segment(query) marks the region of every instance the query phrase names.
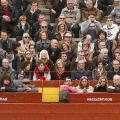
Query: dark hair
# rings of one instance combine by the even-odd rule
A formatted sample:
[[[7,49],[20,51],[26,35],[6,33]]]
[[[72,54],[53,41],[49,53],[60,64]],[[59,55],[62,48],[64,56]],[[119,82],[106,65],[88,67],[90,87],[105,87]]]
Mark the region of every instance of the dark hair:
[[[103,65],[103,60],[98,60],[97,63],[97,67],[99,63],[102,63]]]
[[[37,15],[37,18],[39,18],[39,16],[46,16],[42,13],[41,13]]]
[[[30,44],[29,46],[29,50],[31,46],[34,46],[35,49],[35,45],[34,44]]]
[[[37,6],[38,4],[37,0],[32,0],[31,3],[32,4],[37,3]]]
[[[6,50],[7,54],[9,52],[13,52],[13,49],[11,48],[7,48]]]
[[[1,32],[7,33],[7,31],[5,30],[1,30]]]
[[[26,66],[30,64],[30,65],[33,64],[29,61],[24,61],[22,64],[21,68],[24,70]]]
[[[13,42],[12,45],[13,50],[17,49],[16,48],[21,46],[21,44],[17,42]]]
[[[93,11],[92,11],[88,13],[88,16],[93,15],[95,16],[95,12]]]
[[[36,65],[39,66],[41,64],[43,64],[45,67],[45,62],[44,64],[43,60],[39,60]]]
[[[105,40],[107,37],[107,33],[101,29],[98,33],[97,36],[98,39],[100,34],[104,34],[105,36]]]
[[[10,81],[10,85],[12,82],[11,77],[7,75],[4,75],[3,77],[2,75],[1,82],[2,87],[4,83],[4,80],[6,80]]]

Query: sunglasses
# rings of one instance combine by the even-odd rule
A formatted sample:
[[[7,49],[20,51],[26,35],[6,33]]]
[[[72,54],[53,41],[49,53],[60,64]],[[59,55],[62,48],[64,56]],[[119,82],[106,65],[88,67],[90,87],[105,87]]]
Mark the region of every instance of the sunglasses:
[[[113,21],[111,20],[106,20],[109,21]]]
[[[40,26],[43,28],[47,28],[47,26]]]
[[[8,54],[14,54],[12,52],[8,52]]]
[[[80,78],[85,79],[83,78],[88,79],[87,76],[83,76]]]
[[[27,82],[23,82],[23,84],[27,85],[28,84],[29,85],[31,83]]]
[[[62,19],[66,19],[64,18],[59,18]]]
[[[27,37],[23,37],[26,38],[31,38],[29,37],[25,36]]]

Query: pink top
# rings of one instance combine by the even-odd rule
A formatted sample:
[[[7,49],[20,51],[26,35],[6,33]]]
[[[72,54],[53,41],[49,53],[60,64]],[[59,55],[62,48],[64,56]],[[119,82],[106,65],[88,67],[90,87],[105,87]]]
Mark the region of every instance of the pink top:
[[[80,86],[77,86],[76,89],[77,89],[77,93],[83,93],[83,89],[80,88]],[[89,86],[88,90],[87,88],[87,93],[93,93],[93,87],[91,86]]]
[[[77,91],[76,87],[65,85],[60,85],[60,91],[69,91],[73,93],[76,93]]]

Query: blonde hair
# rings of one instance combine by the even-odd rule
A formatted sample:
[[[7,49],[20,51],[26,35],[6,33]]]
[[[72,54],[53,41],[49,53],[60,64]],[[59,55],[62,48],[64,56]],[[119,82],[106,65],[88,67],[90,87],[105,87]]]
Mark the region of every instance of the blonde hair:
[[[42,53],[46,53],[46,57],[48,61],[49,59],[48,51],[47,50],[43,50],[40,52],[39,59],[39,60],[43,59],[40,57],[42,57]]]

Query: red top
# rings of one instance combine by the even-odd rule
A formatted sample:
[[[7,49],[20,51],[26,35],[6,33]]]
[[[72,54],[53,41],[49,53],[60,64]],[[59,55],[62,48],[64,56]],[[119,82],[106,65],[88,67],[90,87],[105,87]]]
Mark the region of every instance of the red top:
[[[9,12],[7,8],[5,11],[4,9],[4,15],[9,16]]]

